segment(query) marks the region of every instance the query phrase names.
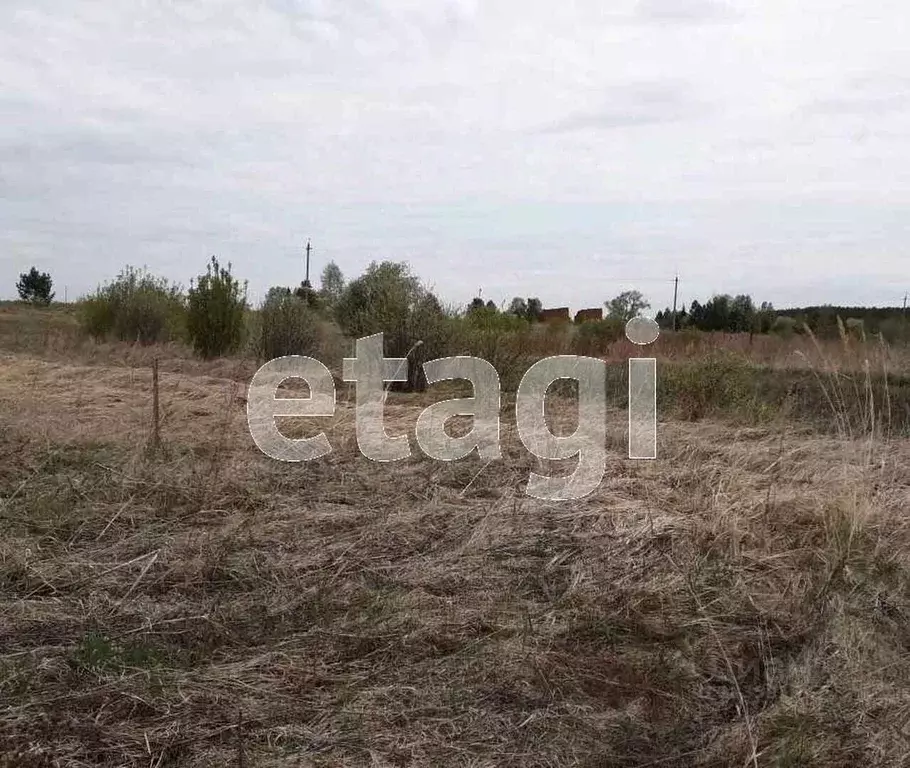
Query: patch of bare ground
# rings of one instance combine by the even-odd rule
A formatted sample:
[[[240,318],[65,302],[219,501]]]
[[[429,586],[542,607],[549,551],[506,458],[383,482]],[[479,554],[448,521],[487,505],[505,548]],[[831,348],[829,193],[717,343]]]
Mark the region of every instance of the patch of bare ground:
[[[161,372],[164,451],[148,453],[148,372],[16,357],[3,358],[0,373],[0,753],[8,766],[773,766],[900,766],[910,762],[909,448],[907,441],[850,441],[782,427],[738,429],[722,423],[663,423],[658,461],[626,461],[625,413],[610,413],[607,472],[598,491],[578,502],[548,504],[523,494],[529,471],[545,469],[521,447],[504,408],[503,460],[444,463],[419,457],[387,465],[357,455],[352,406],[341,397],[337,415],[320,423],[336,450],[320,461],[293,466],[258,453],[246,429],[242,389],[232,378]],[[430,395],[389,397],[386,426],[391,434],[409,433]],[[571,407],[554,408],[553,420],[571,423]]]

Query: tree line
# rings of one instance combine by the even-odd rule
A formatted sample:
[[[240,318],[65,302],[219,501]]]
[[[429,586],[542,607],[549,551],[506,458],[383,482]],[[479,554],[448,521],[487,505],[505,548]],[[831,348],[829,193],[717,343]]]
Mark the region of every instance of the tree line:
[[[430,316],[461,317],[477,327],[517,328],[513,322],[537,323],[545,307],[539,297],[514,297],[504,310],[478,296],[462,309],[443,306],[435,294],[421,282],[405,262],[371,262],[362,275],[348,283],[338,265],[330,261],[323,270],[318,291],[302,283],[299,287],[272,286],[259,310],[270,318],[269,333],[280,338],[282,324],[293,324],[291,315],[304,309],[311,314],[336,323],[344,332],[356,335],[382,325],[390,337],[404,337],[418,314],[424,324]],[[111,336],[148,343],[180,335],[192,341],[203,356],[214,356],[237,346],[243,314],[248,308],[245,288],[213,256],[206,270],[186,292],[162,278],[128,267],[113,281],[78,301],[85,328],[98,338]],[[790,335],[808,330],[821,337],[837,335],[843,327],[870,335],[880,333],[889,341],[910,339],[905,311],[895,308],[819,306],[776,310],[770,302],[756,303],[749,294],[718,294],[703,303],[695,300],[675,312],[668,307],[657,312],[655,319],[662,329],[737,333]],[[604,302],[605,313],[599,333],[605,338],[615,334],[617,326],[650,309],[650,303],[640,291],[630,289]],[[33,267],[21,275],[16,287],[21,300],[37,305],[49,305],[54,299],[52,276]],[[217,317],[224,328],[224,340],[216,342],[210,319]],[[278,339],[264,345],[270,349],[288,345]],[[598,334],[598,328],[586,328],[587,335]]]
[[[769,302],[761,302],[758,306],[749,295],[716,295],[703,304],[694,300],[688,308],[684,306],[674,314],[670,308],[658,312],[655,318],[661,328],[692,329],[709,332],[718,331],[733,333],[768,334],[791,335],[808,331],[821,338],[834,338],[844,330],[860,334],[874,335],[880,334],[890,342],[910,339],[906,312],[903,308],[873,307],[849,307],[830,305],[778,310]]]

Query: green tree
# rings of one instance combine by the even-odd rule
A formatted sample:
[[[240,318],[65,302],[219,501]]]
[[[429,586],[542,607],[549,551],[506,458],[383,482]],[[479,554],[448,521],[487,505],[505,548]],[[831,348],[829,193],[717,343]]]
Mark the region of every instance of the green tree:
[[[409,357],[412,363],[409,367],[407,389],[421,389],[426,385],[423,371],[417,360],[443,356],[450,331],[448,320],[437,299],[411,271],[407,263],[385,262],[372,262],[364,274],[346,286],[336,306],[335,315],[342,330],[350,337],[359,338],[380,332],[384,334],[385,354],[391,357]]]
[[[481,297],[475,297],[468,306],[467,310],[469,313],[475,311],[484,309],[485,305]]]
[[[724,329],[733,332],[745,332],[754,330],[754,323],[756,312],[752,298],[748,295],[739,295],[734,298],[730,304],[730,313],[728,326]]]
[[[625,322],[639,315],[643,310],[648,309],[650,305],[639,291],[635,290],[631,290],[622,293],[605,303],[608,317]]]
[[[262,305],[266,305],[273,301],[292,295],[290,288],[285,286],[272,286],[267,292]]]
[[[682,329],[687,327],[691,324],[691,319],[686,309],[684,304],[681,309],[677,311],[676,320],[676,325],[677,329]]]
[[[21,273],[16,286],[20,299],[36,305],[49,305],[53,299],[55,295],[52,291],[53,280],[48,273],[40,272],[33,266],[28,273]]]
[[[188,310],[187,323],[190,339],[196,351],[206,360],[235,350],[242,342],[246,305],[246,282],[242,285],[231,273],[231,263],[225,267],[221,266],[216,257],[212,257],[205,274],[198,277],[196,285],[191,285],[188,296]]]
[[[769,333],[776,319],[776,314],[772,304],[769,302],[762,302],[760,307],[756,314],[756,320],[755,324],[757,332],[763,334]]]
[[[696,321],[696,326],[699,330],[710,331],[722,331],[730,329],[731,319],[731,306],[733,299],[727,294],[713,296],[706,304],[700,307],[699,315]]]
[[[541,299],[534,297],[527,299],[527,315],[528,319],[535,322],[539,320],[543,310]]]
[[[345,281],[342,271],[334,261],[330,261],[323,270],[321,275],[320,290],[320,294],[325,303],[329,307],[334,307],[340,299],[345,287]]]
[[[511,302],[508,313],[520,317],[527,317],[528,313],[528,305],[524,298],[514,297]]]

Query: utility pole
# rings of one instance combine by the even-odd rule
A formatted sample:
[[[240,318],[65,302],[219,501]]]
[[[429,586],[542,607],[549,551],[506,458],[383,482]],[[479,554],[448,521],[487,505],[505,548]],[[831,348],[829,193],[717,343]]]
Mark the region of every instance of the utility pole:
[[[308,289],[312,287],[309,279],[310,265],[310,255],[311,247],[309,239],[308,239],[306,247],[306,266],[305,279],[303,283],[303,287]]]
[[[677,326],[677,313],[676,311],[677,305],[678,277],[678,273],[674,280],[674,291],[672,323],[672,330],[676,332]]]

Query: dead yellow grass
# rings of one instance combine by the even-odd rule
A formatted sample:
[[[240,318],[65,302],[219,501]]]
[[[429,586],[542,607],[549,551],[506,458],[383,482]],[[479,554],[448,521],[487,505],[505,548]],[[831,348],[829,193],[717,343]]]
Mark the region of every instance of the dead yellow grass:
[[[0,408],[6,415],[7,424],[37,437],[56,442],[68,442],[74,438],[88,441],[107,442],[129,446],[148,438],[151,426],[151,369],[147,367],[109,367],[97,365],[75,365],[7,354],[0,356]],[[230,378],[192,375],[163,371],[160,375],[161,409],[162,427],[174,437],[190,444],[205,438],[226,415],[230,415],[234,439],[241,439],[245,425],[243,405],[244,385]]]
[[[357,455],[351,404],[341,397],[336,417],[322,422],[336,451],[321,461],[296,466],[273,462],[256,451],[245,425],[243,375],[234,361],[199,370],[177,358],[161,364],[164,454],[147,454],[150,372],[61,352],[54,359],[8,354],[0,362],[0,747],[8,765],[465,766],[900,766],[910,762],[910,527],[905,512],[910,484],[910,449],[906,440],[837,439],[791,425],[738,429],[716,422],[662,424],[657,462],[625,460],[625,413],[610,413],[608,470],[598,491],[577,503],[544,503],[523,494],[529,470],[544,468],[520,446],[504,406],[504,460],[440,463],[418,457],[386,466]],[[390,395],[386,422],[390,434],[410,433],[420,409],[437,397]],[[552,423],[572,427],[571,404],[555,404]]]

